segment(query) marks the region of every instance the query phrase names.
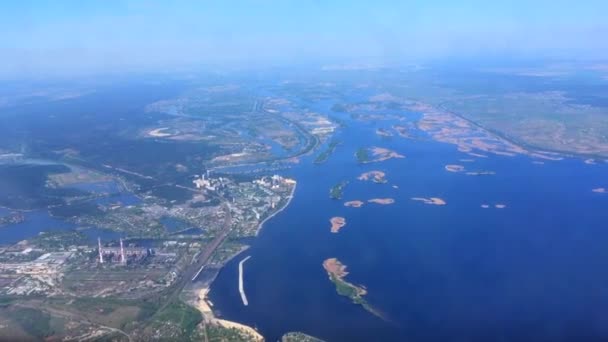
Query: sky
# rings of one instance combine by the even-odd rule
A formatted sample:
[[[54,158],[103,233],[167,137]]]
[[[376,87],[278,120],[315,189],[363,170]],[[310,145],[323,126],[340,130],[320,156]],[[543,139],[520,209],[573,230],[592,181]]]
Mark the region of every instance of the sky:
[[[166,70],[223,65],[245,67],[261,65],[283,65],[309,63],[396,63],[459,58],[537,58],[604,59],[608,54],[608,0],[512,0],[506,1],[474,0],[431,0],[415,1],[367,0],[317,0],[301,1],[281,0],[155,1],[19,0],[0,3],[0,74],[111,72],[127,70]]]

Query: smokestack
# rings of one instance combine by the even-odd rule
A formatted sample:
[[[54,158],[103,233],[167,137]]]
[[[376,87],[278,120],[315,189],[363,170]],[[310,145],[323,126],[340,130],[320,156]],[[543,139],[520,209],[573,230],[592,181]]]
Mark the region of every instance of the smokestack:
[[[100,238],[98,236],[98,244],[99,258],[99,262],[102,263],[103,263],[102,247],[101,246]]]
[[[125,256],[124,253],[123,242],[121,237],[120,239],[120,249],[121,259],[121,263],[125,264],[126,262]]]

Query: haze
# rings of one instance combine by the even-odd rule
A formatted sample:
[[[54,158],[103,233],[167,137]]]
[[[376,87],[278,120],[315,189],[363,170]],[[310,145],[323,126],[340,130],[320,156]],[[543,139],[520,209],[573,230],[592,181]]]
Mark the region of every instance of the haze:
[[[249,66],[300,63],[367,62],[398,62],[452,58],[533,58],[602,59],[608,50],[608,21],[608,4],[604,1],[510,1],[500,4],[490,1],[358,1],[188,1],[172,2],[150,1],[24,1],[3,3],[0,14],[0,75],[49,74],[64,74],[88,72],[109,72],[129,70],[168,70],[209,65]]]

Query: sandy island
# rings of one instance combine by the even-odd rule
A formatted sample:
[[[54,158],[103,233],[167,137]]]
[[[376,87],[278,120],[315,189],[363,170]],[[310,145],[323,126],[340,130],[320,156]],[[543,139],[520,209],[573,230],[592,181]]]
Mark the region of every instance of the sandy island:
[[[172,135],[173,134],[161,132],[170,128],[168,127],[164,127],[156,129],[155,129],[148,132],[148,135],[152,137],[167,137]]]
[[[364,205],[364,202],[359,200],[355,200],[351,201],[348,201],[344,203],[344,206],[349,207],[359,208],[360,207]]]
[[[487,209],[491,206],[490,205],[486,204],[481,204],[481,208]]]
[[[385,129],[381,128],[377,128],[376,130],[376,134],[383,137],[391,137],[394,135],[391,132]]]
[[[415,201],[420,201],[426,204],[433,205],[437,205],[442,206],[447,204],[448,203],[444,200],[440,198],[436,197],[427,198],[417,197],[412,197],[411,199]]]
[[[331,232],[334,233],[338,233],[341,228],[343,228],[346,224],[346,219],[343,217],[333,217],[330,219],[331,227]]]
[[[497,204],[496,203],[495,208],[499,209],[503,209],[507,207],[507,205],[505,204]]]
[[[384,205],[389,205],[395,203],[395,200],[392,198],[375,198],[373,199],[369,199],[368,202],[370,203],[374,203]]]
[[[584,163],[590,165],[595,165],[596,163],[597,162],[593,159],[588,159],[584,160]]]
[[[394,158],[405,158],[405,156],[398,153],[394,151],[384,148],[377,147],[373,147],[370,149],[372,154],[375,158],[372,160],[377,162],[382,161],[388,160]]]
[[[593,191],[591,192],[598,193],[608,193],[608,190],[605,188],[596,188],[591,190]]]
[[[461,165],[450,164],[445,166],[445,169],[450,172],[463,172],[465,169],[465,167]]]
[[[372,171],[371,171],[363,173],[358,177],[358,180],[367,181],[371,180],[376,183],[386,183],[387,181],[385,177],[386,175],[384,172],[376,170]]]

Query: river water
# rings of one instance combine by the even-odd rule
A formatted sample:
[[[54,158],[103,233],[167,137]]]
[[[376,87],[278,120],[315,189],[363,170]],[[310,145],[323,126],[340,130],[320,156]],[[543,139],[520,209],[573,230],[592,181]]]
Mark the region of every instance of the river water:
[[[460,163],[459,159],[471,157],[457,151],[456,146],[425,140],[408,140],[397,136],[387,139],[374,134],[377,127],[389,128],[396,122],[384,121],[359,122],[343,117],[347,124],[335,137],[343,142],[325,164],[313,165],[312,156],[280,174],[297,179],[298,187],[290,206],[266,223],[250,249],[228,263],[211,286],[210,298],[221,317],[254,326],[271,342],[287,331],[300,331],[331,341],[455,341],[524,340],[546,341],[608,338],[608,330],[605,319],[608,315],[608,195],[593,193],[591,189],[608,185],[608,164],[587,165],[579,159],[567,159],[536,164],[528,157],[489,156],[470,163]],[[388,317],[384,321],[338,295],[322,266],[322,261],[335,256],[348,267],[347,281],[365,286],[368,290],[367,301]],[[378,163],[358,164],[354,155],[359,147],[388,147],[407,157]],[[360,208],[344,208],[343,201],[393,197],[396,204],[386,206],[367,204]],[[491,176],[475,176],[446,172],[445,164],[462,164],[471,170],[489,170],[497,172]],[[238,262],[251,255],[244,269],[245,285],[249,306],[243,306],[238,290]],[[389,182],[385,184],[358,181],[356,176],[371,170],[385,171]],[[344,180],[349,180],[342,201],[330,200],[329,188]],[[329,219],[334,216],[344,216],[348,224],[337,234],[330,233]],[[434,206],[412,201],[410,197],[439,197],[448,201],[446,206]],[[416,114],[400,113],[411,121]],[[498,203],[508,205],[503,209],[494,208]],[[489,209],[480,208],[482,203],[491,204]]]

